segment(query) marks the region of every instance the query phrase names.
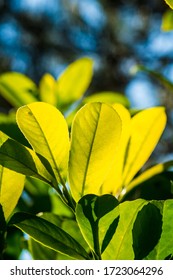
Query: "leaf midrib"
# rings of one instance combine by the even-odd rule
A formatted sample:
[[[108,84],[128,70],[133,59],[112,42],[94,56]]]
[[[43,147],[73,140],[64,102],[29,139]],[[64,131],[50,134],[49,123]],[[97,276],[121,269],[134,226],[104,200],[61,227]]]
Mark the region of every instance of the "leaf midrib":
[[[31,225],[29,225],[30,229],[36,230],[38,233],[39,236],[40,234],[44,237],[43,238],[47,236],[52,240],[49,241],[53,243],[57,243],[62,244],[59,246],[65,246],[67,250],[68,248],[71,250],[72,250],[77,253],[76,254],[81,256],[82,257],[86,259],[85,256],[84,256],[77,251],[75,247],[74,248],[69,245],[67,245],[66,238],[64,242],[61,240],[61,241],[56,239],[56,238],[49,234],[45,233],[36,227]],[[46,244],[42,242],[44,241],[40,241],[36,238],[32,236],[34,235],[29,234],[30,236],[38,242],[42,244],[45,246],[50,248],[56,251],[61,252],[63,253],[62,249],[61,251],[57,249],[56,250],[53,246],[49,245],[45,245]],[[21,229],[25,232],[27,231],[23,229],[23,226],[26,227],[24,226],[28,227],[28,225],[24,223],[22,223],[22,226],[20,226],[16,224],[14,225],[17,227],[20,229]],[[66,255],[68,254],[66,253],[65,253]],[[60,228],[59,230],[61,230]]]
[[[136,214],[134,215],[133,216],[130,220],[128,226],[127,226],[124,234],[119,244],[120,244],[117,252],[115,260],[116,258],[116,261],[118,256],[120,253],[120,249],[121,251],[122,244],[126,236],[127,232],[129,232],[129,230],[131,226],[131,223],[132,225],[134,219],[136,216]],[[137,207],[139,208],[137,208],[135,213],[138,213],[139,211],[142,207],[143,206],[146,204],[146,201],[144,202]]]
[[[51,156],[52,160],[54,164],[54,167],[57,172],[58,176],[60,180],[60,182],[64,187],[64,182],[62,178],[58,167],[52,152],[47,139],[45,134],[37,119],[30,108],[28,106],[28,108],[32,114],[32,116],[35,120],[40,130],[44,140],[45,140],[46,145],[48,148],[48,150]],[[33,148],[34,149],[33,145],[30,143],[31,145]],[[27,140],[30,142],[29,139]]]
[[[150,134],[151,129],[152,130],[153,125],[155,122],[155,121],[159,116],[158,114],[154,120],[153,119],[152,125],[149,130],[142,142],[137,152],[136,151],[136,156],[134,157],[132,162],[129,166],[128,171],[126,171],[126,175],[124,179],[123,178],[123,182],[125,182],[127,178],[129,173],[132,169],[134,165],[134,163],[139,155],[139,150],[140,152],[144,143],[145,141],[146,143],[146,138],[147,140]],[[128,156],[127,154],[127,157],[125,161],[127,160]],[[124,165],[124,169],[125,171],[125,167]],[[130,180],[131,181],[133,178]],[[130,142],[130,139],[129,140]],[[124,186],[124,183],[123,184]]]
[[[84,194],[85,186],[85,183],[89,167],[89,163],[90,161],[93,148],[96,134],[98,127],[99,122],[102,108],[102,106],[101,104],[99,109],[97,122],[95,128],[95,129],[91,143],[89,151],[89,154],[87,158],[85,172],[84,170],[84,175],[83,180],[82,187],[81,198]]]
[[[1,151],[0,150],[0,154],[4,155],[4,156],[8,157],[14,161],[14,162],[18,162],[26,168],[27,168],[33,172],[34,175],[38,177],[38,176],[43,179],[43,180],[49,182],[47,183],[51,183],[52,182],[48,180],[47,177],[43,177],[42,175],[38,173],[29,166],[24,164],[25,163],[19,160],[15,160],[17,159],[15,158],[10,155],[6,154]],[[4,167],[3,164],[2,166]],[[17,172],[16,170],[15,172]]]

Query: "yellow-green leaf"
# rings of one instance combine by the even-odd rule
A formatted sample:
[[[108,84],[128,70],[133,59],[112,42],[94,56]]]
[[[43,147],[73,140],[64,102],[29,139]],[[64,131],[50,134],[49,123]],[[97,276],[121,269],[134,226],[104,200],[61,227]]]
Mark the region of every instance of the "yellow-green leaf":
[[[170,7],[171,8],[173,9],[173,0],[165,0],[165,1]]]
[[[40,94],[39,92],[41,101],[48,103],[52,105],[56,106],[57,102],[57,98],[56,94],[55,89],[56,82],[53,76],[47,73],[41,78],[39,86]]]
[[[35,177],[44,181],[48,183],[53,183],[55,179],[53,177],[48,171],[47,169],[50,169],[50,167],[46,169],[43,164],[39,157],[38,157],[34,151],[12,139],[7,136],[7,135],[0,131],[0,165],[1,165],[9,169],[22,174],[29,176]],[[44,158],[44,162],[46,163],[46,161]]]
[[[37,91],[37,88],[33,81],[31,80],[26,76],[20,73],[14,72],[8,72],[6,73],[1,75],[0,78],[0,92],[5,99],[11,104],[15,107],[19,107],[26,104],[36,101],[37,101],[37,99],[35,95]]]
[[[100,188],[112,165],[118,146],[121,135],[121,119],[114,109],[108,105],[100,103],[89,103],[79,110],[74,119],[72,126],[72,137],[69,166],[69,181],[73,197],[77,201],[83,196],[87,194],[98,194]]]
[[[122,184],[122,177],[124,164],[124,160],[126,151],[126,147],[129,139],[130,127],[130,120],[131,120],[129,111],[126,108],[120,104],[114,104],[113,107],[116,111],[120,117],[122,121],[122,133],[121,135],[119,147],[117,152],[114,156],[114,162],[111,169],[102,186],[101,191],[102,194],[106,194],[110,193],[114,195],[116,195],[119,189],[121,188]]]
[[[37,153],[41,155],[48,160],[52,168],[59,183],[64,184],[65,178],[66,180],[68,162],[69,152],[69,140],[68,129],[67,124],[62,114],[53,106],[49,104],[42,102],[35,102],[28,105],[21,107],[17,112],[17,122],[21,130],[35,151]]]
[[[126,192],[128,192],[138,185],[148,180],[154,176],[163,172],[168,169],[168,168],[173,166],[173,161],[169,161],[167,162],[158,164],[148,169],[143,172],[138,176],[130,182],[126,189]]]
[[[5,219],[7,220],[14,209],[18,201],[18,200],[22,193],[24,186],[25,176],[21,174],[15,172],[4,167],[0,165],[0,204],[2,205],[2,209],[4,214]]]
[[[80,99],[83,95],[87,89],[91,81],[92,76],[93,72],[92,70],[93,66],[93,61],[89,58],[81,58],[70,64],[61,75],[58,79],[57,81],[56,90],[58,98],[58,107],[64,108],[74,102]]]
[[[173,11],[170,9],[169,9],[163,14],[162,21],[161,29],[166,32],[171,31],[173,30]]]
[[[85,104],[91,102],[101,102],[110,104],[119,103],[127,107],[129,107],[130,104],[128,99],[123,94],[115,92],[111,92],[110,91],[106,92],[101,92],[95,93],[91,95],[84,98],[83,103]]]
[[[123,175],[123,182],[126,187],[136,174],[146,162],[150,156],[158,142],[162,134],[166,124],[166,118],[165,109],[162,107],[154,107],[156,108],[151,108],[144,110],[137,114],[132,118],[130,127],[131,133],[129,141],[127,148],[124,168]]]

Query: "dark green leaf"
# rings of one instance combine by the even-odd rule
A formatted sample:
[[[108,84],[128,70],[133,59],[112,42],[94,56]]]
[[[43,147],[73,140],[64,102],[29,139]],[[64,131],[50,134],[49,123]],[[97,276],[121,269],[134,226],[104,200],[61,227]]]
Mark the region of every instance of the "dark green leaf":
[[[122,203],[110,213],[110,217],[115,217],[114,220],[119,216],[118,226],[107,247],[103,253],[102,256],[103,259],[122,260],[128,259],[130,260],[134,259],[133,241],[132,234],[132,229],[138,213],[148,202],[144,200],[140,199],[138,199],[134,201],[127,201]],[[109,216],[109,214],[108,213],[105,217],[106,220]]]
[[[105,248],[108,244],[110,240],[112,237],[112,229],[108,232],[104,230],[106,228],[104,227],[109,228],[113,221],[110,222],[108,218],[108,223],[105,222],[101,227],[99,223],[104,216],[112,210],[118,205],[118,200],[117,202],[116,198],[111,195],[95,196],[97,195],[86,195],[78,202],[76,210],[77,221],[82,232],[91,249],[95,252],[98,258],[101,258],[101,253]],[[104,239],[106,235],[106,242]],[[108,237],[108,233],[110,233],[109,235]],[[116,216],[114,219],[117,218]],[[104,231],[104,236],[103,234]]]
[[[138,213],[132,229],[133,241],[133,246],[135,257],[135,259],[139,259],[140,260],[147,256],[151,250],[155,247],[159,240],[161,234],[162,228],[162,216],[158,208],[154,205],[150,203],[149,203],[143,207]]]
[[[161,236],[157,249],[157,254],[156,259],[161,259],[161,260],[165,259],[168,255],[173,255],[173,199],[169,199],[169,200],[164,201],[163,210],[163,216],[162,221],[163,219],[162,232]]]
[[[3,208],[1,204],[0,205],[0,232],[4,232],[6,228],[6,223],[3,211]]]
[[[40,243],[49,248],[67,255],[75,259],[89,259],[88,255],[82,246],[74,239],[68,234],[60,228],[49,222],[41,218],[37,217],[33,215],[22,213],[16,213],[11,220],[10,223],[14,225],[29,235],[36,241]]]
[[[46,168],[43,166],[45,165],[47,167],[49,165],[46,159],[44,159],[44,164],[42,163],[43,161],[43,157],[39,156],[39,158],[34,151],[22,145],[16,141],[10,138],[2,132],[0,132],[0,164],[5,167],[19,173],[23,174],[27,176],[33,176],[49,183],[54,180],[53,179],[53,178],[47,170],[51,171],[52,172],[50,167]]]

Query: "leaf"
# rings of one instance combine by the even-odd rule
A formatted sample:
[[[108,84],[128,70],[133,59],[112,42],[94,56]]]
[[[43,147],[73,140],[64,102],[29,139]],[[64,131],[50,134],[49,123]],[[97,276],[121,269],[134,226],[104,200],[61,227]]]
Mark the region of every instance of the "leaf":
[[[133,239],[133,248],[136,260],[140,260],[146,257],[151,250],[156,246],[160,238],[162,230],[162,216],[159,209],[154,205],[151,203],[149,203],[143,207],[138,213],[132,229]]]
[[[39,216],[43,218],[59,227],[72,236],[78,243],[82,245],[82,247],[86,250],[88,250],[88,247],[82,236],[82,235],[77,224],[74,220],[56,215],[52,213],[44,213]],[[72,259],[66,255],[62,255],[48,248],[47,248],[39,243],[34,241],[35,240],[31,239],[29,241],[32,251],[32,256],[34,253],[34,259]]]
[[[170,7],[171,8],[173,9],[173,0],[165,0],[165,1]]]
[[[48,103],[52,105],[56,106],[57,102],[57,96],[55,90],[56,82],[52,75],[46,73],[42,78],[40,81],[39,85],[40,97],[41,101]]]
[[[85,104],[91,102],[99,102],[108,103],[110,104],[119,103],[125,106],[125,107],[129,107],[130,105],[129,101],[123,94],[115,92],[107,91],[109,92],[103,92],[95,93],[91,95],[84,98],[82,102]]]
[[[165,259],[167,256],[172,255],[173,255],[173,225],[172,221],[173,213],[173,199],[169,199],[169,200],[164,201],[163,210],[162,217],[163,215],[162,221],[163,219],[162,232],[161,237],[158,244],[157,249],[156,259],[161,260]]]
[[[60,228],[53,224],[43,219],[33,215],[22,213],[16,213],[12,218],[10,222],[10,225],[14,225],[26,233],[32,238],[36,241],[51,249],[62,253],[74,258],[75,259],[89,259],[88,255],[82,246],[74,239],[68,234]]]
[[[52,193],[50,197],[51,201],[51,206],[52,212],[58,215],[66,217],[71,218],[74,216],[74,212],[62,201],[61,197],[56,194],[57,193]]]
[[[139,175],[131,181],[129,185],[126,188],[126,193],[130,191],[138,185],[148,180],[158,174],[162,173],[168,169],[169,167],[173,166],[173,161],[169,161],[167,162],[158,164],[146,170]]]
[[[53,183],[54,179],[47,170],[42,163],[42,162],[38,156],[36,155],[34,151],[22,145],[14,140],[9,138],[8,136],[1,132],[0,133],[0,164],[5,167],[12,170],[25,175],[28,176],[33,176],[39,179],[43,180],[48,183]]]
[[[22,144],[26,146],[29,146],[29,144],[25,137],[24,136],[21,132],[16,123],[16,113],[13,109],[11,110],[10,110],[9,114],[4,113],[0,113],[0,131],[1,131],[6,134],[10,137],[16,140]]]
[[[169,9],[170,10],[168,10],[163,14],[161,27],[162,31],[169,32],[167,31],[172,31],[173,29],[173,11]]]
[[[36,260],[56,260],[57,258],[57,254],[59,254],[55,251],[49,248],[44,246],[40,243],[37,242],[31,238],[29,238],[28,243],[29,251],[31,254],[33,259]]]
[[[99,190],[109,171],[113,162],[118,146],[121,134],[121,119],[114,109],[109,105],[98,103],[90,103],[81,108],[76,115],[72,125],[72,135],[70,156],[69,165],[69,179],[71,191],[74,199],[77,201],[86,194],[98,194]]]
[[[6,221],[4,215],[3,208],[1,204],[0,205],[0,239],[1,237],[1,233],[5,232],[6,230]],[[1,248],[1,244],[0,247]],[[1,253],[1,250],[0,251]]]
[[[106,260],[134,260],[133,242],[132,229],[138,213],[148,202],[142,199],[138,199],[134,201],[129,201],[119,204],[119,205],[116,209],[112,211],[111,216],[114,214],[113,212],[115,211],[115,216],[117,216],[117,212],[119,209],[119,221],[115,233],[109,243],[106,249],[102,254],[102,258]],[[107,218],[105,215],[105,219]],[[105,222],[105,220],[101,222]]]
[[[130,122],[131,120],[129,111],[123,106],[120,104],[114,104],[113,107],[116,111],[120,117],[122,121],[122,131],[118,150],[114,158],[114,161],[110,171],[107,176],[102,186],[101,191],[102,194],[110,193],[114,195],[117,195],[122,186],[122,180],[124,164],[124,160],[126,151],[127,144],[129,139],[130,131]]]
[[[87,89],[91,81],[92,76],[93,72],[92,69],[93,63],[91,59],[86,57],[87,58],[82,58],[70,64],[60,76],[57,81],[56,89],[56,93],[58,97],[58,108],[62,109],[67,107],[67,106],[80,99]]]
[[[41,155],[46,159],[47,159],[51,166],[59,183],[64,184],[67,175],[67,171],[69,152],[69,140],[68,129],[67,124],[62,114],[53,106],[49,104],[42,102],[35,102],[28,105],[22,107],[18,109],[17,114],[17,122],[19,127],[35,151],[37,153]]]
[[[134,116],[131,121],[131,134],[127,148],[126,153],[125,164],[124,162],[123,178],[124,186],[128,185],[136,174],[145,163],[148,159],[153,151],[158,142],[165,127],[166,123],[166,116],[165,111],[163,107],[156,107],[154,108],[150,108],[142,111]]]
[[[26,177],[22,175],[3,167],[3,166],[0,165],[0,204],[1,204],[5,219],[7,220],[16,206],[19,198],[21,196],[24,186],[25,178]]]
[[[34,84],[35,83],[23,74],[15,72],[7,72],[7,73],[0,75],[0,92],[3,97],[12,105],[17,108],[26,104],[37,101],[37,99],[35,95],[37,91],[36,85]]]
[[[161,73],[150,69],[142,65],[138,65],[134,67],[133,66],[132,72],[136,73],[140,71],[144,72],[148,74],[152,77],[159,81],[171,94],[173,90],[173,83],[168,79]]]
[[[92,251],[96,254],[98,258],[101,258],[101,254],[105,249],[105,248],[108,244],[112,236],[112,232],[111,232],[106,236],[106,232],[105,227],[107,230],[116,218],[114,215],[113,220],[110,224],[110,219],[106,220],[104,224],[103,222],[101,227],[100,225],[100,221],[104,216],[118,205],[118,202],[113,196],[109,195],[98,196],[94,195],[87,195],[83,197],[82,197],[78,203],[76,209],[76,215],[78,224],[85,239],[89,245]],[[113,232],[114,233],[116,225],[115,226]],[[105,242],[105,237],[106,237],[106,241]]]

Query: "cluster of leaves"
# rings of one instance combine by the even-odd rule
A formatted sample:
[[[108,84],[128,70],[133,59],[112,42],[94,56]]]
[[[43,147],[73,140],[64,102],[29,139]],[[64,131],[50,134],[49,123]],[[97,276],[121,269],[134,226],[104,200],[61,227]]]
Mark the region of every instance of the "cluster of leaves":
[[[18,228],[30,236],[29,249],[34,259],[59,259],[63,258],[84,259],[160,259],[171,258],[173,251],[173,226],[170,222],[172,211],[173,199],[161,200],[147,200],[140,198],[133,201],[125,201],[129,193],[157,175],[162,173],[172,165],[172,161],[154,166],[139,174],[139,172],[152,153],[162,134],[166,124],[166,115],[163,107],[150,108],[137,113],[132,118],[127,108],[129,104],[127,99],[118,93],[99,93],[86,97],[82,96],[88,87],[92,77],[92,61],[87,58],[83,58],[70,65],[57,80],[48,74],[43,77],[38,89],[35,84],[26,77],[18,73],[5,73],[0,78],[0,89],[3,95],[17,110],[15,123],[13,115],[6,118],[1,126],[0,139],[0,191],[1,251],[2,255],[7,241],[7,251],[8,249],[8,237],[5,241],[6,232],[10,229]],[[56,206],[50,211],[37,215],[42,209],[31,211],[31,206],[24,212],[18,201],[26,191],[34,192],[37,187],[51,193],[51,198]],[[12,122],[18,134],[11,137],[9,128]],[[19,130],[22,141],[18,140]]]

